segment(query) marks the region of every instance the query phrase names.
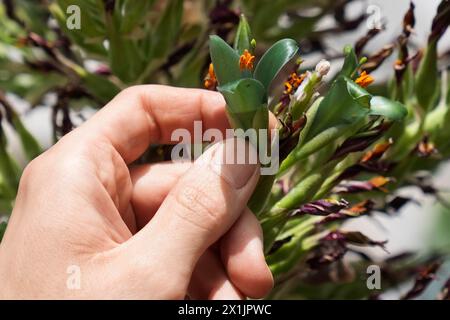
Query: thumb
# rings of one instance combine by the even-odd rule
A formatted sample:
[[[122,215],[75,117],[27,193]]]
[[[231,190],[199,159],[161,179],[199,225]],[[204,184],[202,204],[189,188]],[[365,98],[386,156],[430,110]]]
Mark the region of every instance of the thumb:
[[[241,139],[228,139],[216,144],[206,151],[182,177],[168,195],[151,221],[131,239],[138,254],[148,256],[149,260],[156,259],[162,262],[165,268],[169,268],[171,273],[191,273],[195,266],[197,261],[206,249],[226,233],[243,212],[258,180],[259,174],[256,149],[247,142]],[[158,252],[155,257],[153,252]]]

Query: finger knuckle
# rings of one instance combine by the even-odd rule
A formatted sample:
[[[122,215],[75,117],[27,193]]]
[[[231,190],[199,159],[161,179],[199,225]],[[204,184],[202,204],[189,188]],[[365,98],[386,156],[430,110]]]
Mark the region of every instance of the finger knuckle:
[[[38,168],[36,168],[40,165],[38,163],[39,159],[38,158],[33,160],[25,167],[21,177],[21,181],[22,183],[30,181],[34,175],[38,172]]]
[[[48,159],[47,161],[48,155],[44,153],[30,161],[25,167],[21,176],[21,182],[25,181],[26,182],[34,180],[36,176],[40,175],[43,170],[47,167]]]
[[[130,86],[124,89],[120,92],[119,96],[124,96],[133,95],[140,91],[140,87],[142,86],[136,85],[132,86]]]
[[[155,90],[155,86],[153,85],[134,85],[126,88],[119,93],[119,96],[124,96],[128,98],[131,96],[135,96],[136,97],[140,96],[144,94],[153,92]]]
[[[192,185],[183,186],[180,191],[176,193],[175,200],[180,209],[176,211],[181,217],[201,227],[206,228],[220,224],[223,220],[222,218],[225,214],[225,209],[223,203],[219,198],[215,197],[209,193],[207,193],[199,187]]]

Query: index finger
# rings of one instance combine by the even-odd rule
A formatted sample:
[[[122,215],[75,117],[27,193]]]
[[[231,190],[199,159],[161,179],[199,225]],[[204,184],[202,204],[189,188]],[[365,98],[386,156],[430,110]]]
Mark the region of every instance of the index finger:
[[[225,102],[222,96],[216,92],[198,89],[177,88],[159,85],[142,85],[128,88],[123,91],[83,125],[80,130],[87,130],[97,138],[104,139],[113,146],[127,163],[134,161],[146,150],[151,143],[159,143],[166,144],[173,143],[170,136],[174,130],[181,128],[187,129],[192,134],[194,130],[194,121],[202,121],[202,129],[216,128],[224,132],[229,125],[225,109]]]

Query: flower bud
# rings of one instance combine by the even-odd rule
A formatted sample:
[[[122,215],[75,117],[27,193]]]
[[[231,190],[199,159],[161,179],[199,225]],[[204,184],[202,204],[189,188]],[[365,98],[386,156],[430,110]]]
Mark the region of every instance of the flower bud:
[[[327,75],[330,70],[331,66],[330,62],[326,60],[321,60],[316,66],[315,71],[322,77],[326,75]]]

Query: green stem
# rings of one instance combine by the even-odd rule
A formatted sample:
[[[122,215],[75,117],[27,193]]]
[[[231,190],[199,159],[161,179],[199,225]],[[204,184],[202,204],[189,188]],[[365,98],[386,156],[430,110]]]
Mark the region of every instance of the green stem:
[[[289,218],[288,212],[314,199],[315,195],[325,180],[329,175],[340,160],[333,160],[323,166],[312,171],[306,176],[286,195],[272,207],[267,218],[263,221],[264,243],[266,251],[270,249],[279,234],[282,230]]]
[[[312,171],[298,184],[284,197],[278,202],[277,202],[272,210],[275,212],[282,210],[291,210],[307,202],[314,197],[315,193],[318,191],[322,184],[332,171],[339,161],[338,159],[330,161],[321,167],[317,168]]]

